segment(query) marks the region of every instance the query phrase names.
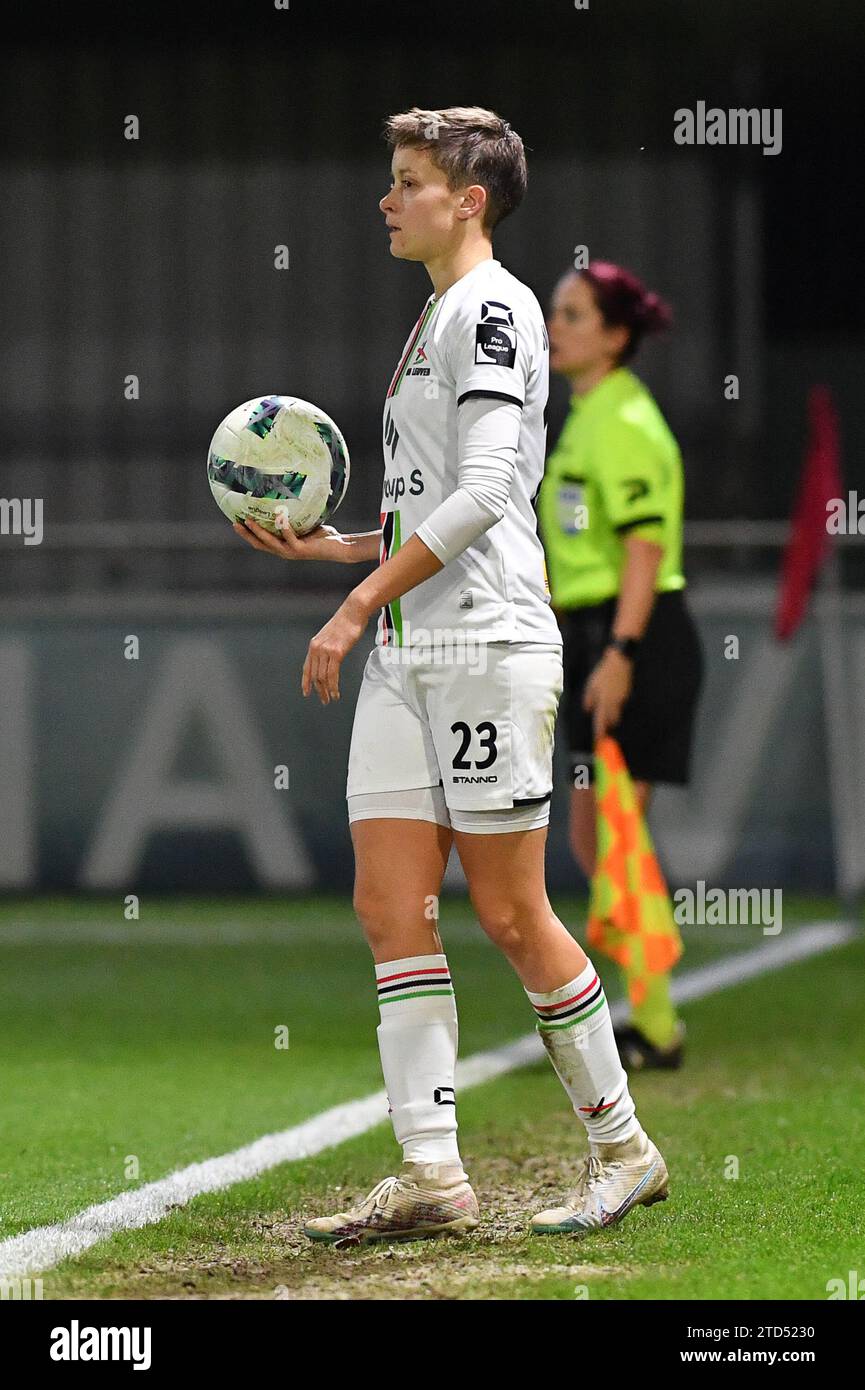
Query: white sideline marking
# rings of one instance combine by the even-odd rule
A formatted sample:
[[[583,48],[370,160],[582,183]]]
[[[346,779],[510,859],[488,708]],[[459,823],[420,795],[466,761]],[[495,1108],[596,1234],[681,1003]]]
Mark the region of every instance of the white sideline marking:
[[[92,1206],[61,1223],[35,1228],[0,1243],[0,1277],[22,1276],[45,1271],[120,1231],[154,1224],[175,1207],[184,1205],[202,1193],[223,1189],[283,1163],[309,1157],[370,1130],[387,1119],[387,1101],[384,1089],[361,1099],[340,1104],[296,1126],[263,1137],[235,1151],[188,1166],[164,1178]],[[833,921],[807,925],[785,940],[773,940],[724,961],[701,966],[680,976],[672,992],[677,1002],[692,1001],[847,943],[861,934],[857,926],[849,922]],[[458,1064],[456,1078],[460,1092],[532,1063],[545,1056],[543,1045],[535,1032],[501,1047],[477,1054]],[[614,1023],[626,1014],[626,1000],[610,1006]]]
[[[803,926],[787,937],[770,938],[760,945],[749,950],[685,973],[673,982],[671,993],[676,1003],[685,1003],[757,977],[762,974],[805,959],[851,941],[861,934],[857,925],[848,921],[820,921]]]

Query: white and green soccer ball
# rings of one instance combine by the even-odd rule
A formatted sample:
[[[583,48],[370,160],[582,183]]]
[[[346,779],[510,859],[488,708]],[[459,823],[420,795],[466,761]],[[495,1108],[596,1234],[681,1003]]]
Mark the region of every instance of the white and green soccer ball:
[[[310,402],[291,396],[271,395],[252,399],[234,409],[219,425],[210,444],[207,464],[210,487],[219,507],[232,522],[249,517],[271,532],[277,532],[276,517],[287,520],[296,534],[302,536],[328,521],[344,498],[349,480],[350,462],[345,439],[331,417]]]

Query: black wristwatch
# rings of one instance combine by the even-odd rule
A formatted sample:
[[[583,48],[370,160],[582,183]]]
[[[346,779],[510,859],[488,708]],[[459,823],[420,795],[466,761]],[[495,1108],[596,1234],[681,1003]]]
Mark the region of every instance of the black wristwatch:
[[[640,639],[632,637],[621,637],[611,636],[608,642],[608,647],[612,647],[629,660],[633,661],[637,654],[640,644]]]

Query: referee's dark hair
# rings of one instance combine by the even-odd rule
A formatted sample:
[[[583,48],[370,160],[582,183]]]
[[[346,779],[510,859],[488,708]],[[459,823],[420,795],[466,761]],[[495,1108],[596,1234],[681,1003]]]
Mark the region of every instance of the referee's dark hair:
[[[672,309],[655,293],[647,290],[646,286],[630,271],[613,263],[593,259],[585,268],[576,272],[590,285],[596,305],[607,327],[625,326],[629,331],[628,341],[618,358],[619,363],[627,362],[634,356],[644,335],[670,328],[673,320]]]

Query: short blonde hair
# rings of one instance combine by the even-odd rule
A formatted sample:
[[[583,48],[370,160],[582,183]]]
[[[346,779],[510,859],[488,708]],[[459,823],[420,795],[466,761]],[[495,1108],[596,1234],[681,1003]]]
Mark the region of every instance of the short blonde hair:
[[[435,165],[444,173],[450,189],[473,183],[483,185],[488,195],[482,226],[488,233],[522,201],[527,185],[527,167],[522,139],[497,113],[480,107],[454,107],[438,110],[416,108],[391,116],[384,123],[383,135],[391,149],[401,146],[421,148],[429,152]]]

